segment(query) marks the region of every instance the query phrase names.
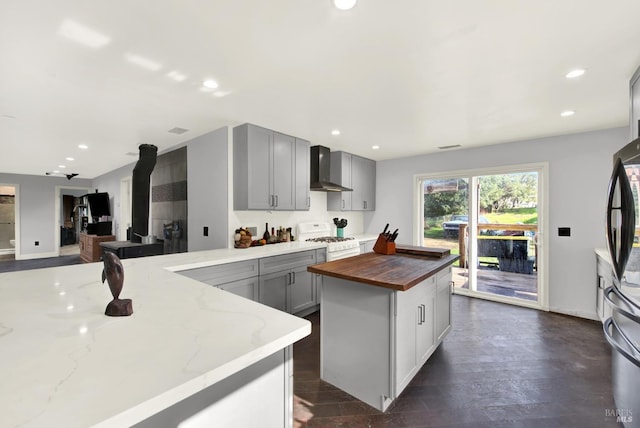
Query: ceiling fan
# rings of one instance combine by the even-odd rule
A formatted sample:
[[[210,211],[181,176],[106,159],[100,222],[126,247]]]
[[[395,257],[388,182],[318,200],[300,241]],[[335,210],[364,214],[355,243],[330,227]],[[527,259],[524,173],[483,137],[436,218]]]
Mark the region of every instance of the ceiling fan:
[[[56,173],[47,171],[46,173],[45,171],[45,175],[50,176],[64,176],[69,180],[79,175],[78,173],[72,173],[68,174],[60,173]]]

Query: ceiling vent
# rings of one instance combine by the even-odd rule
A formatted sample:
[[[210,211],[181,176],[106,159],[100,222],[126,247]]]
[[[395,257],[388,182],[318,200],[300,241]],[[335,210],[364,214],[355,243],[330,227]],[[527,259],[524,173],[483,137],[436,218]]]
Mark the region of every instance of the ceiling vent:
[[[441,146],[437,147],[438,149],[443,150],[455,148],[462,147],[460,144],[457,144],[453,145]]]
[[[175,127],[167,131],[170,133],[174,133],[172,134],[180,135],[188,131],[188,129],[186,129],[178,127]]]

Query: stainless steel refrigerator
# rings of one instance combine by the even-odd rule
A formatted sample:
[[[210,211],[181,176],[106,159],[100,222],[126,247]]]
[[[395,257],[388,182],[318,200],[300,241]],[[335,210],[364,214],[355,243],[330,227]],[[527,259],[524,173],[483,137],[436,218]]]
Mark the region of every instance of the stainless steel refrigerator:
[[[614,155],[614,167],[609,186],[606,227],[607,240],[614,273],[613,285],[605,289],[605,297],[612,310],[611,317],[605,320],[604,327],[605,335],[612,348],[612,379],[617,419],[627,427],[640,427],[640,223],[640,206],[638,201],[640,192],[640,137],[625,146]]]

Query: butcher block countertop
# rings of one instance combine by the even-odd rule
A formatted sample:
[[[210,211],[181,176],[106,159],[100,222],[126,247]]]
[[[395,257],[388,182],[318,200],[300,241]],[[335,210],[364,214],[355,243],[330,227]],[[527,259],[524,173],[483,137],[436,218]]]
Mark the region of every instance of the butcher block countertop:
[[[460,257],[456,255],[445,255],[441,257],[435,257],[407,254],[382,255],[371,252],[356,256],[307,267],[309,272],[391,289],[401,291],[405,291],[455,262]]]

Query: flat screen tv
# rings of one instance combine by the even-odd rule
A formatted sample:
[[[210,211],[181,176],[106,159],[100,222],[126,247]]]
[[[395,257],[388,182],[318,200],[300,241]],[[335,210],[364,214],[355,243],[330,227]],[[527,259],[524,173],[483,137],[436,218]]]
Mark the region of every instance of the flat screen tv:
[[[98,218],[104,216],[111,216],[109,195],[108,192],[103,192],[101,193],[91,193],[86,195],[87,197],[92,218]]]

